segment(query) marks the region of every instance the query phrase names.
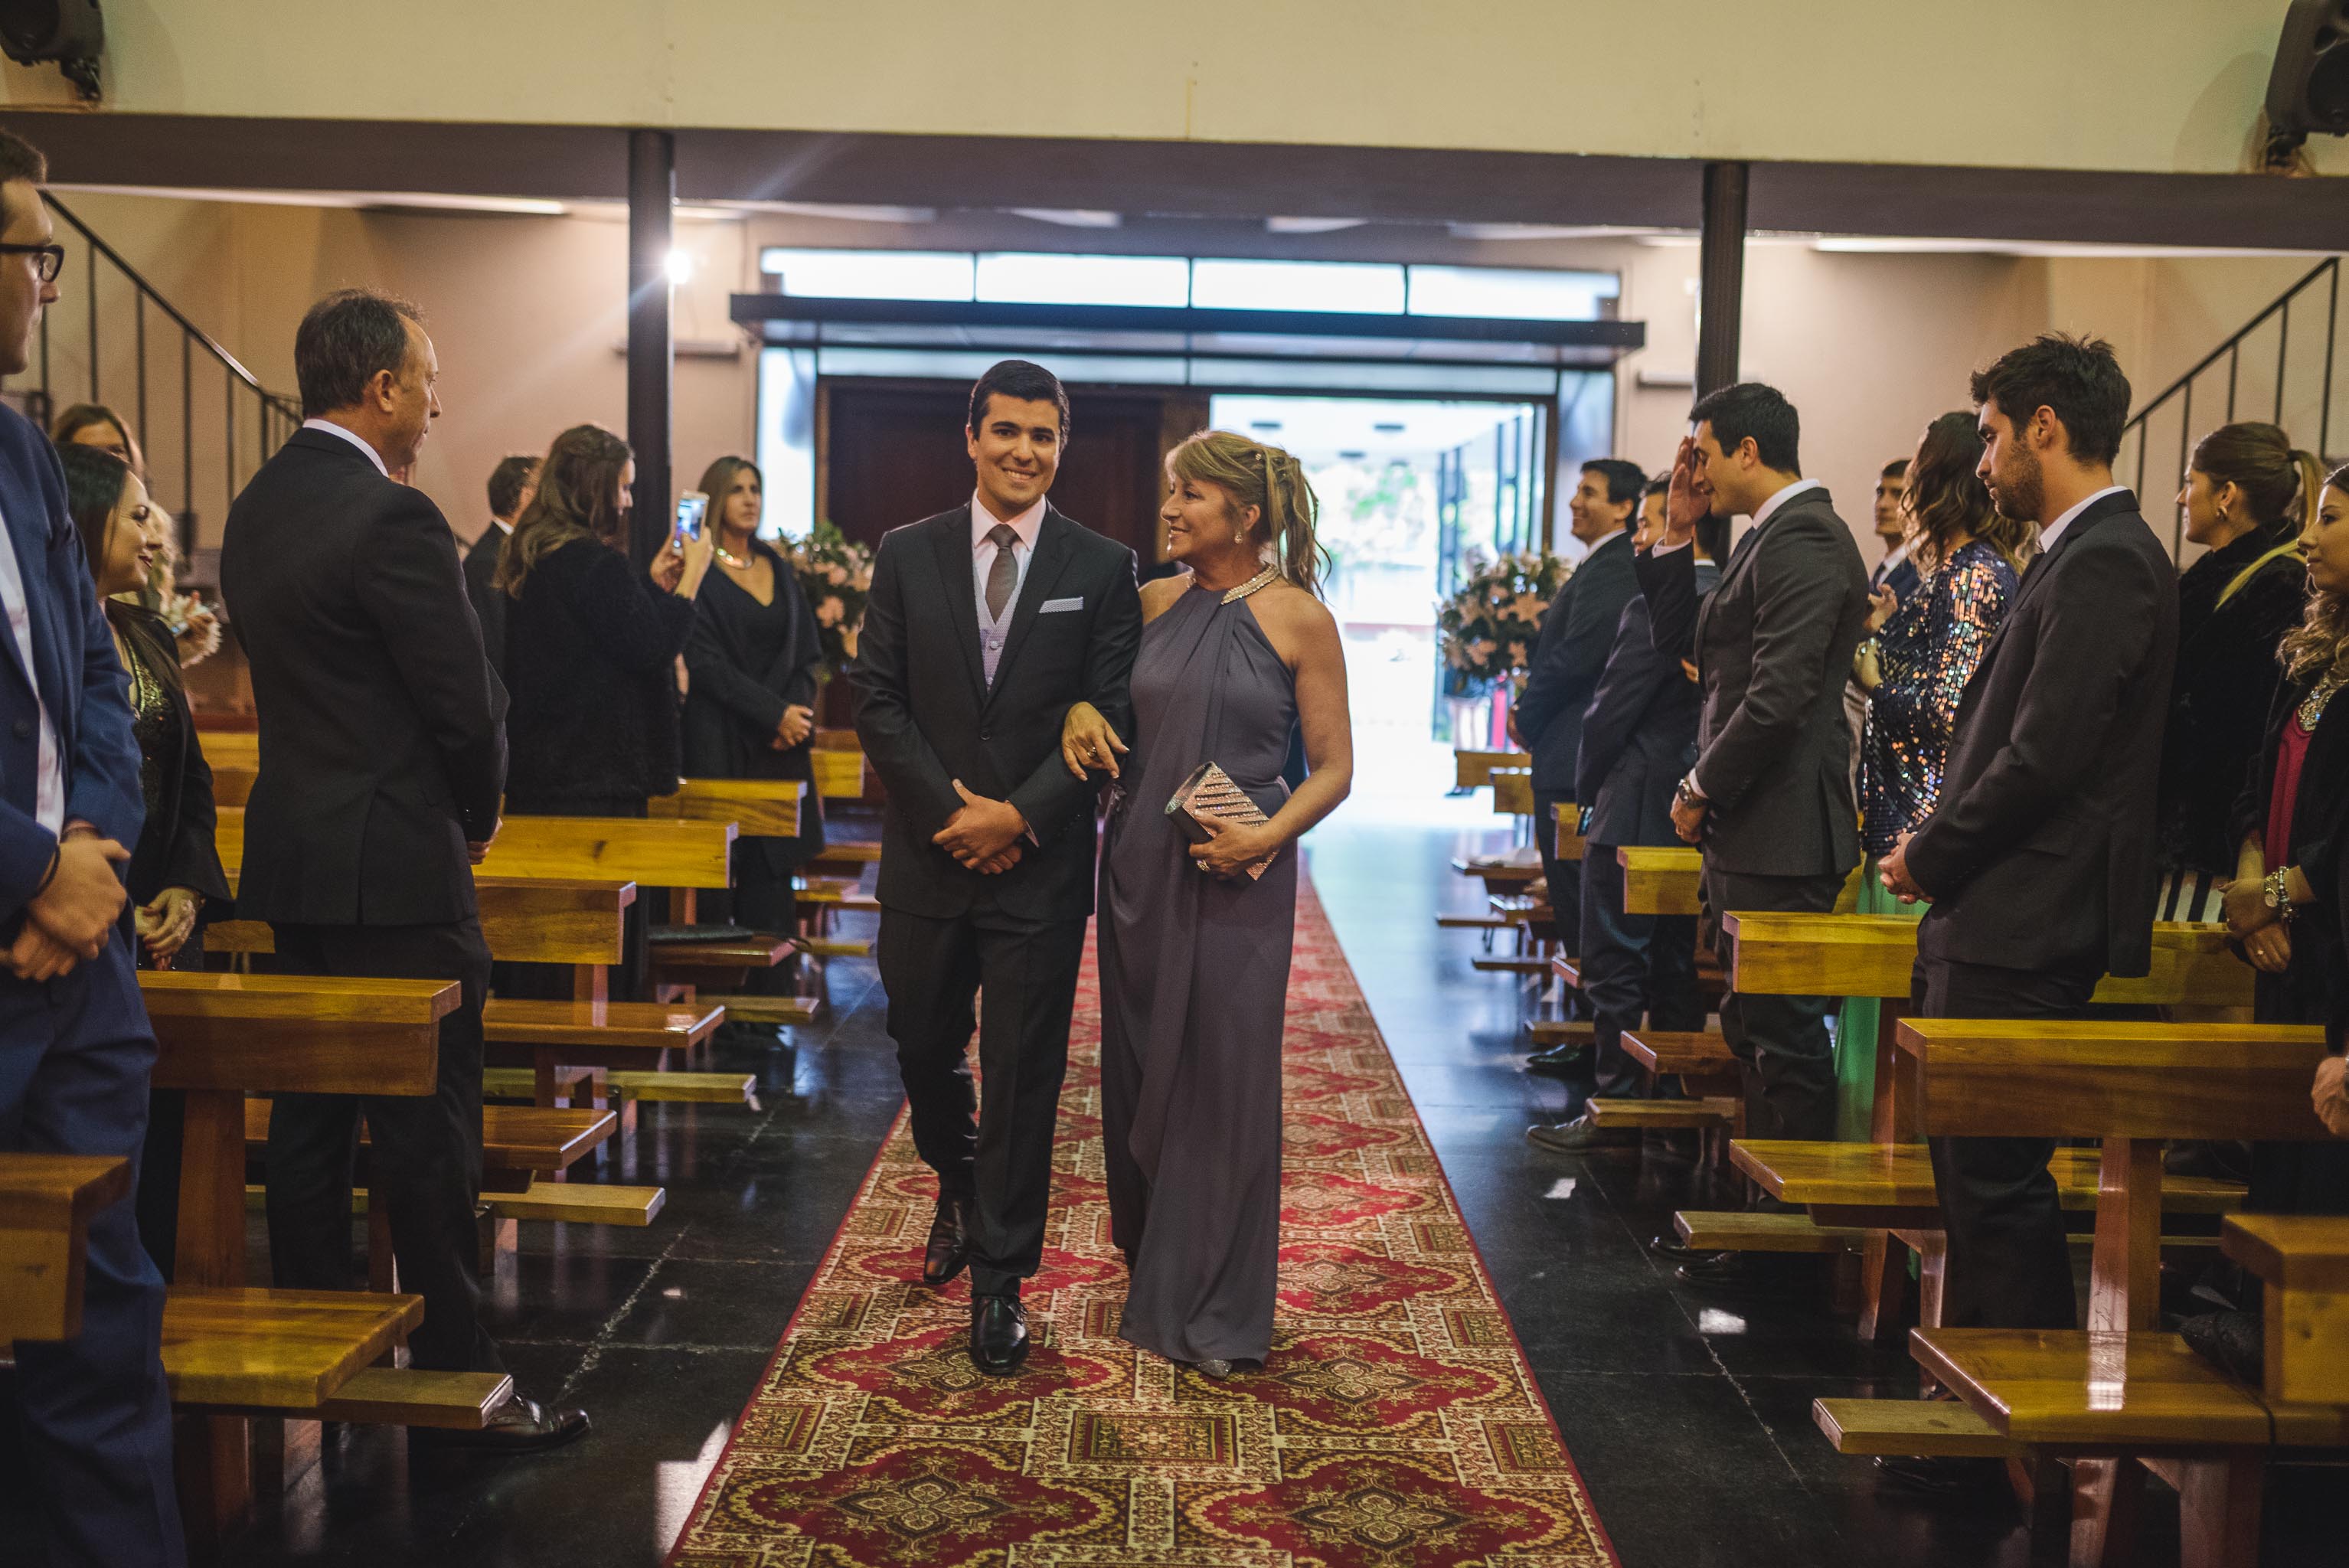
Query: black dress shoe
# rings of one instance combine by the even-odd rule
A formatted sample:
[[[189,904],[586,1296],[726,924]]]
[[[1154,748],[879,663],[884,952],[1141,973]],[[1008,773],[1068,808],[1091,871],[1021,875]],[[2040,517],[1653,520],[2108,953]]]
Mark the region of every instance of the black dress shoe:
[[[969,1346],[973,1363],[982,1374],[1005,1377],[1016,1372],[1028,1355],[1030,1344],[1024,1306],[1015,1294],[974,1296]]]
[[[1669,1236],[1658,1235],[1649,1242],[1647,1251],[1659,1261],[1669,1265],[1677,1265],[1723,1255],[1717,1249],[1692,1247]]]
[[[962,1272],[968,1263],[969,1216],[968,1201],[941,1197],[937,1202],[926,1249],[922,1278],[923,1284],[933,1289],[942,1287]]]
[[[1553,1047],[1533,1054],[1527,1059],[1526,1071],[1557,1076],[1567,1076],[1585,1055],[1588,1047],[1580,1043],[1568,1043]]]
[[[2264,1385],[2264,1321],[2259,1313],[2231,1310],[2189,1317],[2180,1322],[2178,1332],[2190,1349],[2239,1382],[2256,1388]]]
[[[485,1426],[480,1430],[411,1429],[413,1439],[436,1446],[456,1447],[504,1454],[517,1454],[546,1450],[563,1446],[585,1434],[591,1429],[588,1415],[581,1408],[545,1409],[514,1391],[488,1413]]]

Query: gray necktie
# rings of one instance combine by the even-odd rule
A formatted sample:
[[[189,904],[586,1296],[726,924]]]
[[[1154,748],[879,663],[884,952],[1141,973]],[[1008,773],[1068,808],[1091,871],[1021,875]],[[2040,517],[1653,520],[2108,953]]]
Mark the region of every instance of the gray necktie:
[[[990,620],[999,622],[1018,583],[1018,564],[1014,551],[1019,539],[1017,531],[1010,525],[999,523],[986,536],[998,548],[986,583],[985,596]]]

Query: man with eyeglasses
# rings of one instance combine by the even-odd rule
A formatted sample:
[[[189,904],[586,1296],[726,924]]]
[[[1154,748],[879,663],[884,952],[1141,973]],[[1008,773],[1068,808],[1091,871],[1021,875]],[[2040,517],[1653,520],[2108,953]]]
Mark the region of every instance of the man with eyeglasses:
[[[140,761],[121,667],[91,585],[57,455],[38,428],[12,409],[0,408],[0,599],[9,634],[0,637],[0,1150],[137,1158],[143,1140],[155,1044],[137,987],[122,912],[127,895],[119,873],[143,822]],[[184,1548],[174,1493],[170,1405],[159,1353],[164,1284],[141,1246],[127,1196],[90,1220],[80,1334],[61,1343],[19,1342],[11,1398],[26,1438],[21,1462],[0,1469],[0,1487],[17,1492],[5,1513],[36,1520],[52,1568],[184,1563]],[[0,131],[0,377],[23,374],[63,259],[39,189],[47,175],[41,152]]]

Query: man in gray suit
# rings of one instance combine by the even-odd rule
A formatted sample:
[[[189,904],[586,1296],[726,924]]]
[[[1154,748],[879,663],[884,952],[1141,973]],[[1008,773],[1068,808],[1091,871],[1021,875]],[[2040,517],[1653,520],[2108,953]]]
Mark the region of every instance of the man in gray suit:
[[[1509,735],[1531,752],[1536,843],[1540,849],[1559,939],[1569,953],[1579,954],[1580,864],[1556,858],[1556,809],[1572,799],[1584,713],[1605,666],[1611,640],[1625,604],[1638,593],[1630,529],[1638,511],[1646,476],[1633,463],[1612,458],[1586,461],[1569,505],[1572,532],[1588,552],[1544,615],[1526,684],[1509,717]],[[1556,1071],[1578,1054],[1579,1047],[1562,1047],[1536,1055],[1530,1063],[1537,1070]]]
[[[1671,816],[1676,784],[1694,759],[1701,693],[1682,665],[1655,649],[1645,597],[1634,594],[1622,612],[1602,677],[1583,720],[1575,797],[1585,808],[1580,921],[1582,991],[1594,1020],[1594,1097],[1630,1098],[1642,1088],[1639,1070],[1621,1048],[1622,1034],[1644,1022],[1654,1030],[1701,1030],[1706,1009],[1696,985],[1693,916],[1632,914],[1624,908],[1624,873],[1616,851],[1623,846],[1676,844]],[[1587,1113],[1571,1122],[1529,1127],[1528,1140],[1557,1153],[1637,1144],[1638,1132],[1599,1129]],[[1716,585],[1729,532],[1728,521],[1709,515],[1697,523],[1695,579],[1701,595]],[[1652,548],[1663,532],[1661,509],[1652,509],[1633,539],[1639,548]],[[1649,489],[1661,493],[1669,481],[1659,480]]]
[[[1739,383],[1700,398],[1676,459],[1663,542],[1637,562],[1658,650],[1695,663],[1703,690],[1697,762],[1678,783],[1672,821],[1682,839],[1704,848],[1703,898],[1714,915],[1746,911],[1829,912],[1860,854],[1841,693],[1869,609],[1866,573],[1853,538],[1822,486],[1799,475],[1799,417],[1781,393],[1763,384]],[[1729,995],[1720,1006],[1723,1029],[1744,1076],[1750,1137],[1826,1140],[1835,1133],[1836,1088],[1826,1018],[1833,997]],[[1689,542],[1706,512],[1754,518],[1701,608]],[[1691,1284],[1732,1284],[1745,1273],[1738,1253],[1684,1264],[1681,1274]]]

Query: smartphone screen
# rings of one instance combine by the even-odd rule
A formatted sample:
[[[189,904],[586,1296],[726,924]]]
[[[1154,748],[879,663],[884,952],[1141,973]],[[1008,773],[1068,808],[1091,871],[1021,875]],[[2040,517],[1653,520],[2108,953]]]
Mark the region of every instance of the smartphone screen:
[[[704,492],[689,490],[683,493],[678,500],[674,532],[678,538],[697,540],[700,538],[709,499]]]

